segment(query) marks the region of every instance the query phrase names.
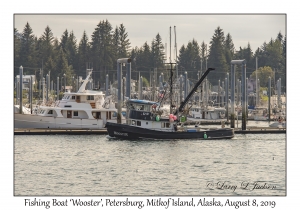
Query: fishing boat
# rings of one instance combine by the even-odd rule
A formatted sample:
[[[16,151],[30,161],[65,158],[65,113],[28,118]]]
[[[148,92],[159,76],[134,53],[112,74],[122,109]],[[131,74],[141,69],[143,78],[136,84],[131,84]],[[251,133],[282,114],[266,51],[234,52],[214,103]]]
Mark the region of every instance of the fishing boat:
[[[161,103],[152,101],[144,100],[130,99],[126,102],[128,115],[125,124],[109,122],[105,123],[109,136],[124,139],[229,139],[234,137],[234,130],[230,128],[213,129],[209,128],[204,129],[197,126],[190,126],[186,125],[186,112],[184,108],[187,104],[189,100],[207,75],[214,68],[209,68],[203,75],[185,99],[177,109],[172,102],[172,98],[170,98],[170,112],[169,116],[163,116],[161,111],[159,108]],[[172,78],[170,84],[170,97],[172,92]],[[171,64],[171,79],[173,74]]]
[[[88,75],[77,92],[65,92],[61,100],[50,102],[46,102],[38,107],[32,114],[24,114],[14,113],[14,128],[42,128],[65,129],[104,129],[105,123],[110,122],[117,122],[117,110],[112,95],[105,97],[105,95],[102,91],[85,89],[90,77],[91,77],[92,71],[90,71]],[[125,123],[126,109],[122,113],[122,122]]]

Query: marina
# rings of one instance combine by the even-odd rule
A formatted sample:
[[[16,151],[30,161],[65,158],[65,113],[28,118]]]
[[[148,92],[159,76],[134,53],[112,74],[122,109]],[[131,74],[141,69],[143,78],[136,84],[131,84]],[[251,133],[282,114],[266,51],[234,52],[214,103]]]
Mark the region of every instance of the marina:
[[[72,32],[65,31],[60,38],[54,38],[49,25],[41,36],[33,38],[31,27],[27,21],[23,32],[14,29],[14,103],[13,148],[14,196],[287,196],[287,141],[286,54],[286,36],[280,32],[268,42],[261,43],[257,50],[252,50],[249,41],[246,47],[235,48],[230,33],[226,35],[219,25],[207,45],[200,32],[192,41],[184,37],[185,43],[178,47],[176,38],[176,26],[170,26],[167,35],[162,36],[161,29],[147,30],[151,25],[140,25],[138,21],[146,16],[150,21],[154,16],[144,15],[130,21],[139,27],[139,39],[144,39],[141,33],[157,35],[151,41],[145,40],[143,46],[133,46],[132,34],[120,21],[130,16],[119,16],[120,27],[117,20],[110,24],[107,18],[95,25],[89,39],[85,31],[79,43]],[[181,37],[194,31],[181,28],[199,17],[191,14],[192,18],[179,28]],[[199,21],[192,27],[198,30]],[[169,43],[162,41],[167,36]],[[185,14],[179,17],[185,21]],[[160,16],[167,20],[170,16]],[[204,41],[198,43],[196,38]]]

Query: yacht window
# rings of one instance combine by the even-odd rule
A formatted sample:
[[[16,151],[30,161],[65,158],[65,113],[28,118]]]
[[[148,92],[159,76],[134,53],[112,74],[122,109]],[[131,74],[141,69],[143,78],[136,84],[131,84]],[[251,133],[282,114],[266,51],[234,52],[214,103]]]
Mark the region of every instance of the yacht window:
[[[122,114],[125,118],[126,116],[126,112],[124,111],[123,110]]]
[[[75,100],[75,96],[71,96],[73,97],[71,98]]]
[[[74,111],[73,114],[73,116],[78,116],[78,111]]]
[[[132,120],[132,125],[135,125],[135,120]]]
[[[137,121],[137,126],[141,126],[141,121]]]
[[[170,127],[170,123],[165,123],[165,127],[169,128]]]
[[[49,110],[48,113],[49,114],[53,114],[53,110]]]
[[[117,112],[113,112],[112,118],[113,117],[117,117]]]
[[[80,98],[80,96],[76,96],[76,99],[79,100]]]
[[[87,100],[94,100],[94,95],[88,95],[87,98]]]
[[[164,128],[165,127],[165,123],[161,123],[161,128]]]

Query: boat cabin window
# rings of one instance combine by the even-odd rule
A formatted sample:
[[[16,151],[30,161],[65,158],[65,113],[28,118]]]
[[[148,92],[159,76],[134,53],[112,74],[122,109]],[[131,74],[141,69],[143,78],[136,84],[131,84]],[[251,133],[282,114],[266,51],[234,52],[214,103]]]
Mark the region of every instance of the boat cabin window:
[[[72,99],[75,100],[75,96],[72,96]]]
[[[141,126],[141,121],[137,121],[137,126]]]
[[[133,109],[141,111],[148,111],[149,112],[151,108],[151,105],[143,104],[130,104],[130,109]]]
[[[162,122],[161,125],[162,128],[169,128],[170,127],[170,123],[168,123]]]
[[[92,114],[95,119],[101,119],[101,113],[99,112],[93,112]]]
[[[134,104],[131,103],[129,106],[129,107],[131,110],[135,110],[135,108],[136,108]]]
[[[127,112],[123,111],[120,113],[125,117],[126,117],[126,113]],[[117,112],[113,112],[112,118],[113,117],[117,117]]]
[[[78,111],[74,111],[73,114],[73,116],[78,116]]]
[[[136,109],[142,111],[144,110],[144,105],[136,105]]]
[[[87,100],[94,100],[94,95],[88,95],[87,98]]]
[[[49,110],[48,113],[49,114],[53,114],[53,110]]]
[[[136,124],[135,120],[132,120],[131,125],[136,125]]]

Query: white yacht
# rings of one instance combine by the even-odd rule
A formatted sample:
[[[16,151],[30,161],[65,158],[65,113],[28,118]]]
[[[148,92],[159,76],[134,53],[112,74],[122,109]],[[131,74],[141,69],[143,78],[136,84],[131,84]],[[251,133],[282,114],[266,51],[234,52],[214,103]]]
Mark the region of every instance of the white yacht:
[[[104,129],[106,122],[117,122],[117,110],[112,96],[105,97],[105,95],[102,91],[92,90],[87,90],[86,87],[92,72],[90,72],[82,84],[78,92],[65,92],[62,100],[45,103],[39,107],[33,114],[22,114],[14,113],[14,128],[42,128],[65,129]],[[122,114],[122,123],[126,123],[126,113],[125,110]]]
[[[213,121],[217,120],[222,121],[222,120],[226,121],[225,116],[226,109],[223,107],[214,107],[208,106],[207,108],[199,107],[192,107],[190,110],[190,117],[187,118],[188,120],[193,121]]]

